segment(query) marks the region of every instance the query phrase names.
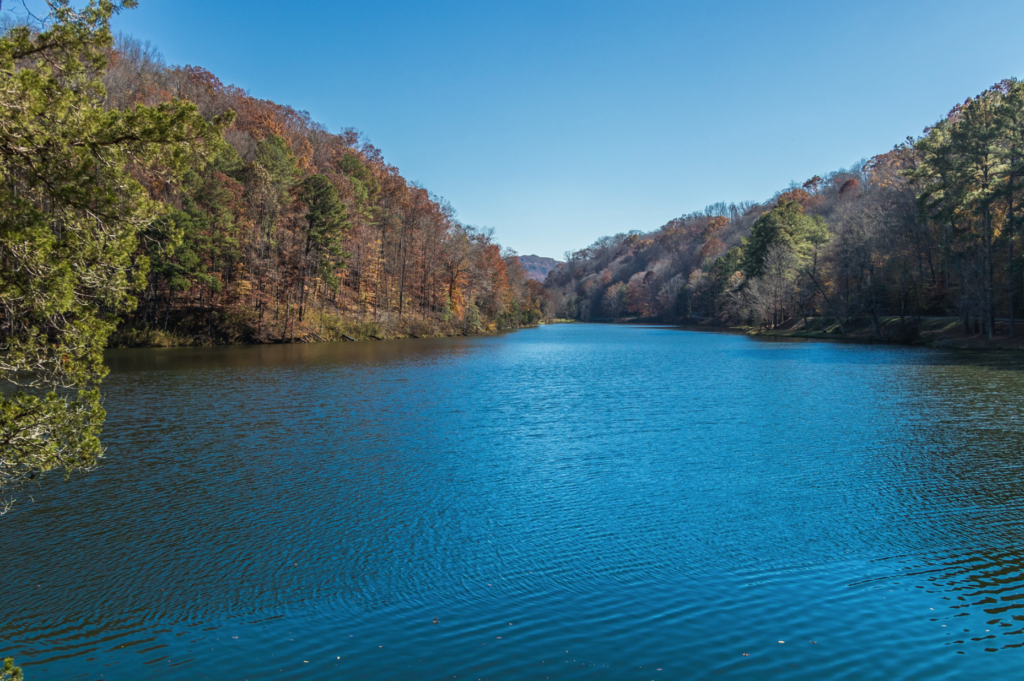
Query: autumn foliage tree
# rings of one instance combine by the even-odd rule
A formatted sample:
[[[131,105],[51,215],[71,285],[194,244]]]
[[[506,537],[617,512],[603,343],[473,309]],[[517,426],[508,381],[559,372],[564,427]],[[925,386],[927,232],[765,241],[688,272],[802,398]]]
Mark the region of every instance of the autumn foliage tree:
[[[198,67],[168,67],[151,47],[122,36],[109,53],[111,67],[105,73],[107,109],[188,100],[209,121],[223,115],[234,115],[234,123],[222,133],[227,145],[208,166],[190,168],[186,182],[176,187],[163,186],[142,175],[138,180],[171,210],[148,230],[139,251],[154,263],[146,276],[142,305],[123,322],[116,339],[121,343],[250,342],[480,331],[536,323],[545,291],[524,284],[513,252],[502,251],[490,232],[459,224],[452,206],[422,187],[410,183],[374,148],[349,129],[333,134],[293,108],[255,98]]]
[[[1003,330],[1012,337],[1024,297],[1024,269],[1020,261],[1022,178],[1024,164],[1024,83],[1007,79],[957,107],[919,136],[854,168],[816,176],[785,189],[763,204],[718,205],[675,219],[652,233],[630,232],[603,238],[570,256],[548,279],[551,300],[558,301],[558,314],[575,314],[598,305],[611,312],[621,286],[632,292],[629,314],[672,320],[690,316],[728,323],[780,324],[799,318],[822,317],[841,331],[862,319],[880,336],[882,316],[894,315],[907,334],[922,316],[958,315],[963,329],[990,339]],[[640,304],[646,289],[659,291],[649,305]],[[670,291],[677,286],[679,292],[674,302]]]

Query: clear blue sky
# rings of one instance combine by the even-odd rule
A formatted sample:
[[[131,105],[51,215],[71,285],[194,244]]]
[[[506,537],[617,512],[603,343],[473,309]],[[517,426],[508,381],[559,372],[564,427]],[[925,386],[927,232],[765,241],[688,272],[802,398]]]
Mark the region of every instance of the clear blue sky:
[[[305,110],[334,132],[349,126],[360,130],[408,178],[451,201],[463,223],[495,227],[499,241],[522,253],[558,257],[603,235],[634,229],[652,230],[672,218],[718,201],[764,200],[789,183],[851,165],[918,133],[959,102],[1007,76],[1024,76],[1024,3],[1019,0],[807,2],[532,1],[391,1],[141,0],[140,7],[117,18],[115,28],[152,41],[172,64],[198,64],[256,96]]]

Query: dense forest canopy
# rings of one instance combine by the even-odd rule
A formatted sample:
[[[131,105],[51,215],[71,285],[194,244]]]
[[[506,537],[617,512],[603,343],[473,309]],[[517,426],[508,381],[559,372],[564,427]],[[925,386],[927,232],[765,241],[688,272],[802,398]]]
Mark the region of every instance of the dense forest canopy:
[[[164,332],[208,342],[258,342],[306,339],[337,339],[342,334],[375,336],[467,332],[511,328],[539,321],[542,287],[528,279],[514,252],[499,247],[491,232],[460,224],[451,205],[424,188],[408,181],[353,129],[331,134],[306,113],[252,96],[199,67],[168,67],[151,46],[122,35],[114,44],[103,79],[108,109],[119,110],[174,101],[189,101],[210,121],[231,112],[235,121],[223,134],[227,143],[211,165],[193,168],[178,186],[140,175],[149,193],[171,209],[144,232],[141,249],[151,263],[136,312],[126,319],[118,338],[123,342],[149,342]]]
[[[869,319],[877,332],[880,315],[899,315],[902,326],[910,327],[923,316],[958,316],[965,325],[991,337],[1002,330],[999,320],[1020,318],[1024,301],[1024,264],[1021,260],[1020,236],[1024,139],[1024,84],[1011,78],[962,103],[923,134],[857,166],[795,184],[764,203],[721,204],[678,218],[651,233],[631,232],[603,238],[573,254],[547,278],[552,314],[585,320],[630,317],[675,321],[686,318],[776,326],[794,318],[821,317],[833,319],[839,330],[852,319]]]

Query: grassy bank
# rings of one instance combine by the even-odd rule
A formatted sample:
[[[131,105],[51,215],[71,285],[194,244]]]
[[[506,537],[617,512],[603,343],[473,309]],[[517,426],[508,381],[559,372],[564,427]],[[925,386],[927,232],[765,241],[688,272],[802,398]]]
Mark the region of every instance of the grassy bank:
[[[349,341],[379,341],[412,338],[440,338],[491,335],[503,331],[532,327],[528,326],[500,328],[494,323],[469,325],[447,323],[440,320],[405,318],[381,319],[355,319],[326,314],[317,315],[306,323],[287,330],[276,329],[276,333],[262,333],[259,328],[243,328],[235,333],[225,332],[223,326],[214,328],[194,328],[185,320],[178,320],[166,330],[158,328],[138,328],[123,326],[112,335],[108,344],[109,348],[145,348],[232,345],[336,342]],[[552,320],[547,323],[560,323],[569,320]]]
[[[792,320],[773,329],[761,327],[732,327],[754,336],[837,340],[851,342],[897,344],[966,349],[1007,349],[1024,350],[1024,320],[1018,320],[1015,326],[1015,338],[1011,339],[1008,319],[997,322],[995,338],[990,341],[986,333],[972,323],[969,328],[965,328],[961,320],[953,317],[928,317],[917,320],[908,317],[902,320],[897,316],[879,317],[877,330],[873,327],[870,318],[860,318],[839,324],[834,318],[801,318]],[[707,325],[697,324],[696,328]]]

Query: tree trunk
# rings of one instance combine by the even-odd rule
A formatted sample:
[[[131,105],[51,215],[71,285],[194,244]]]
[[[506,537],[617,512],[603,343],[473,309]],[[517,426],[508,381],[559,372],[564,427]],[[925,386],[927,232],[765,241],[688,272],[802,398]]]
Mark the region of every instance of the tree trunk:
[[[874,279],[874,266],[873,262],[869,266],[869,285],[871,289],[871,319],[873,336],[878,337],[880,336],[880,326],[877,311],[877,304],[876,289]]]
[[[1015,338],[1015,330],[1014,287],[1013,279],[1014,277],[1014,241],[1015,235],[1014,202],[1013,192],[1014,188],[1014,173],[1011,172],[1008,178],[1008,235],[1009,239],[1008,254],[1008,275],[1009,289],[1008,293],[1009,307],[1009,336],[1011,340]],[[1011,168],[1014,161],[1011,157]]]
[[[994,286],[994,271],[993,240],[990,208],[987,203],[984,210],[985,234],[985,265],[986,269],[984,290],[987,322],[986,327],[989,341],[994,340],[995,307]]]

